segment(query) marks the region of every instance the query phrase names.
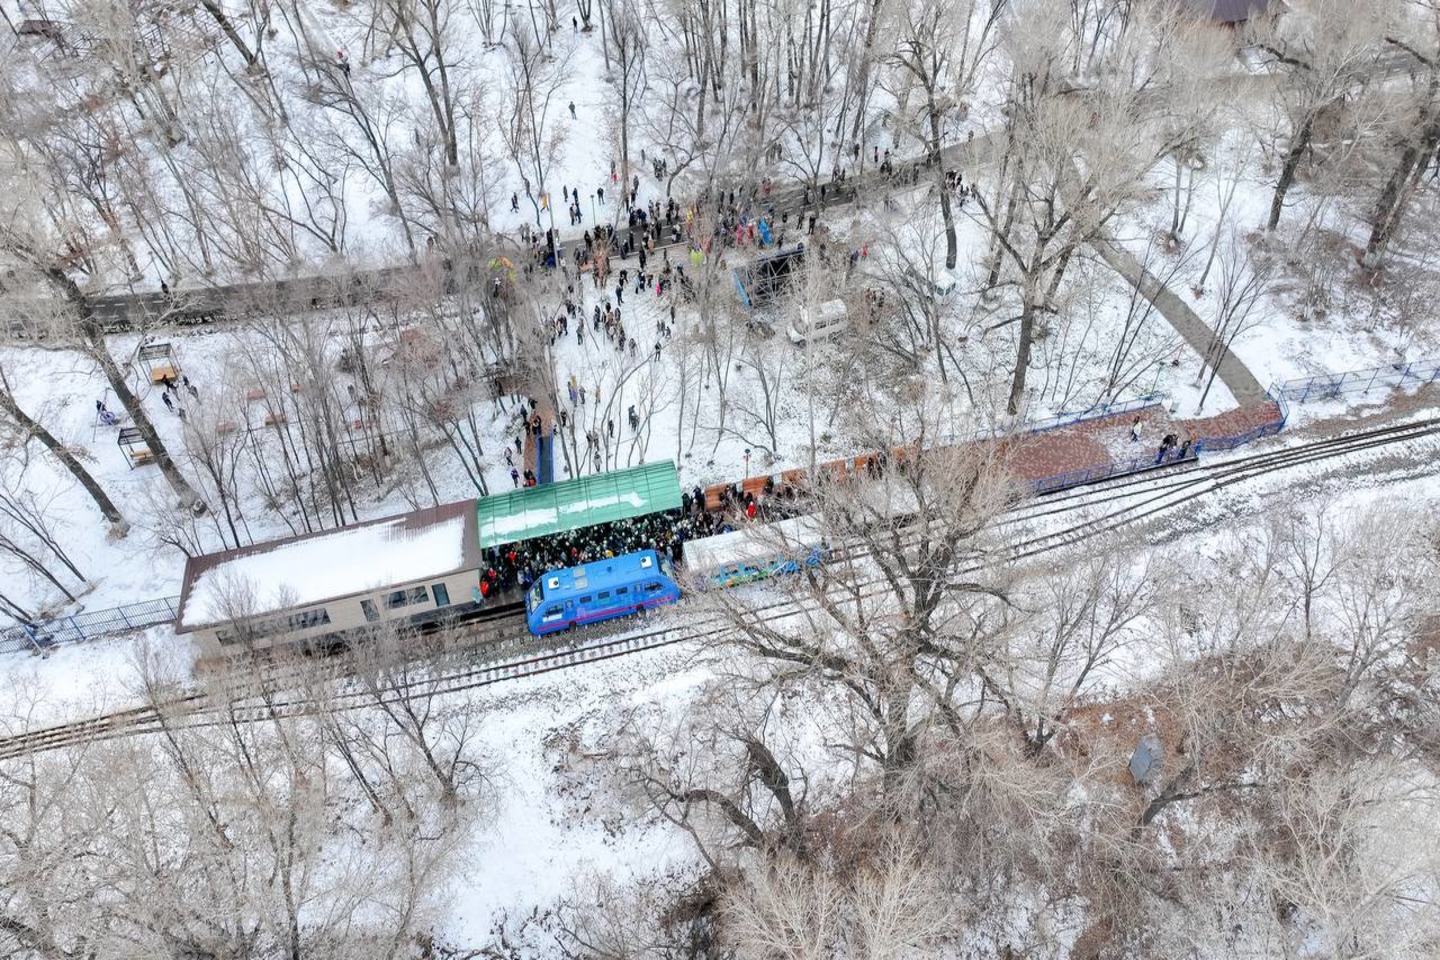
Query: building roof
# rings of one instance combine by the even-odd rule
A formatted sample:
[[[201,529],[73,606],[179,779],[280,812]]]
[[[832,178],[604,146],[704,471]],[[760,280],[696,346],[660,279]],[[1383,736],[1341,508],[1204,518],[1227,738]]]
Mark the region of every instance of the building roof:
[[[1229,24],[1242,23],[1255,16],[1267,13],[1280,7],[1280,0],[1189,0],[1197,12],[1207,16],[1216,23]]]
[[[477,503],[480,548],[493,547],[587,526],[618,521],[680,508],[681,494],[675,465],[669,460],[624,470],[574,479],[480,498]]]
[[[181,632],[230,620],[239,605],[248,616],[290,610],[440,577],[479,566],[473,499],[336,529],[191,558],[186,562],[177,628]]]

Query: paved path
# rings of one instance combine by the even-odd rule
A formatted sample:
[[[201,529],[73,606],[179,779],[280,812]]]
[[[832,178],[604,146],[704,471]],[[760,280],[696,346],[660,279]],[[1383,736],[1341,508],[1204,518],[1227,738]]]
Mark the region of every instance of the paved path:
[[[1102,259],[1149,300],[1198,355],[1204,357],[1215,344],[1215,333],[1189,306],[1145,268],[1132,254],[1107,239],[1097,238],[1090,243]],[[1255,376],[1228,347],[1221,345],[1218,375],[1241,407],[1264,401],[1266,392]]]

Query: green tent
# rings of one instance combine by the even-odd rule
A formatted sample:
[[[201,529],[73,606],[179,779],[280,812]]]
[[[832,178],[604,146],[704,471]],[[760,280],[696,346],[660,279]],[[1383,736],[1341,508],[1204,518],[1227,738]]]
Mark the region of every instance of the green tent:
[[[522,541],[536,537],[678,509],[681,504],[681,494],[675,465],[668,461],[484,497],[477,501],[479,540],[481,549]]]

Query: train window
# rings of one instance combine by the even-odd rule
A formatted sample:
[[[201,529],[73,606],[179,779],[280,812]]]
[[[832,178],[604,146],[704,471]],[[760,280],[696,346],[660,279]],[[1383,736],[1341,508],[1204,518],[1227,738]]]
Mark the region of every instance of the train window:
[[[426,587],[420,586],[421,587],[412,588],[409,593],[409,604],[415,604],[424,603],[428,601],[429,595]]]
[[[598,599],[602,601],[610,599],[611,595],[610,591],[603,591],[598,594]]]
[[[661,591],[662,587],[658,582],[650,582],[644,585],[647,593],[657,593]]]
[[[331,620],[326,609],[308,611],[288,616],[286,626],[291,630],[301,630],[330,624]]]
[[[561,608],[559,605],[546,608],[542,615],[542,622],[548,623],[558,621],[562,617]]]
[[[380,620],[380,614],[373,600],[365,599],[360,602],[367,622],[374,622]]]
[[[580,598],[580,603],[584,604],[588,604],[592,601],[593,597],[588,595]]]
[[[448,594],[448,587],[443,583],[432,584],[431,590],[437,607],[441,607],[448,606],[450,602]]]
[[[629,588],[625,586],[621,586],[616,589],[615,592],[618,595],[623,595],[629,593]]]

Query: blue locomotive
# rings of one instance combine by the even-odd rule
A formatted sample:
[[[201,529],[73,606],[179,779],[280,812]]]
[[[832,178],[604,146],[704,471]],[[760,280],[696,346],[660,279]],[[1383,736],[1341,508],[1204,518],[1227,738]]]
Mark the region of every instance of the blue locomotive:
[[[651,549],[545,573],[532,585],[526,597],[526,609],[529,628],[533,634],[540,635],[644,611],[653,607],[678,601],[680,594],[669,559]]]

